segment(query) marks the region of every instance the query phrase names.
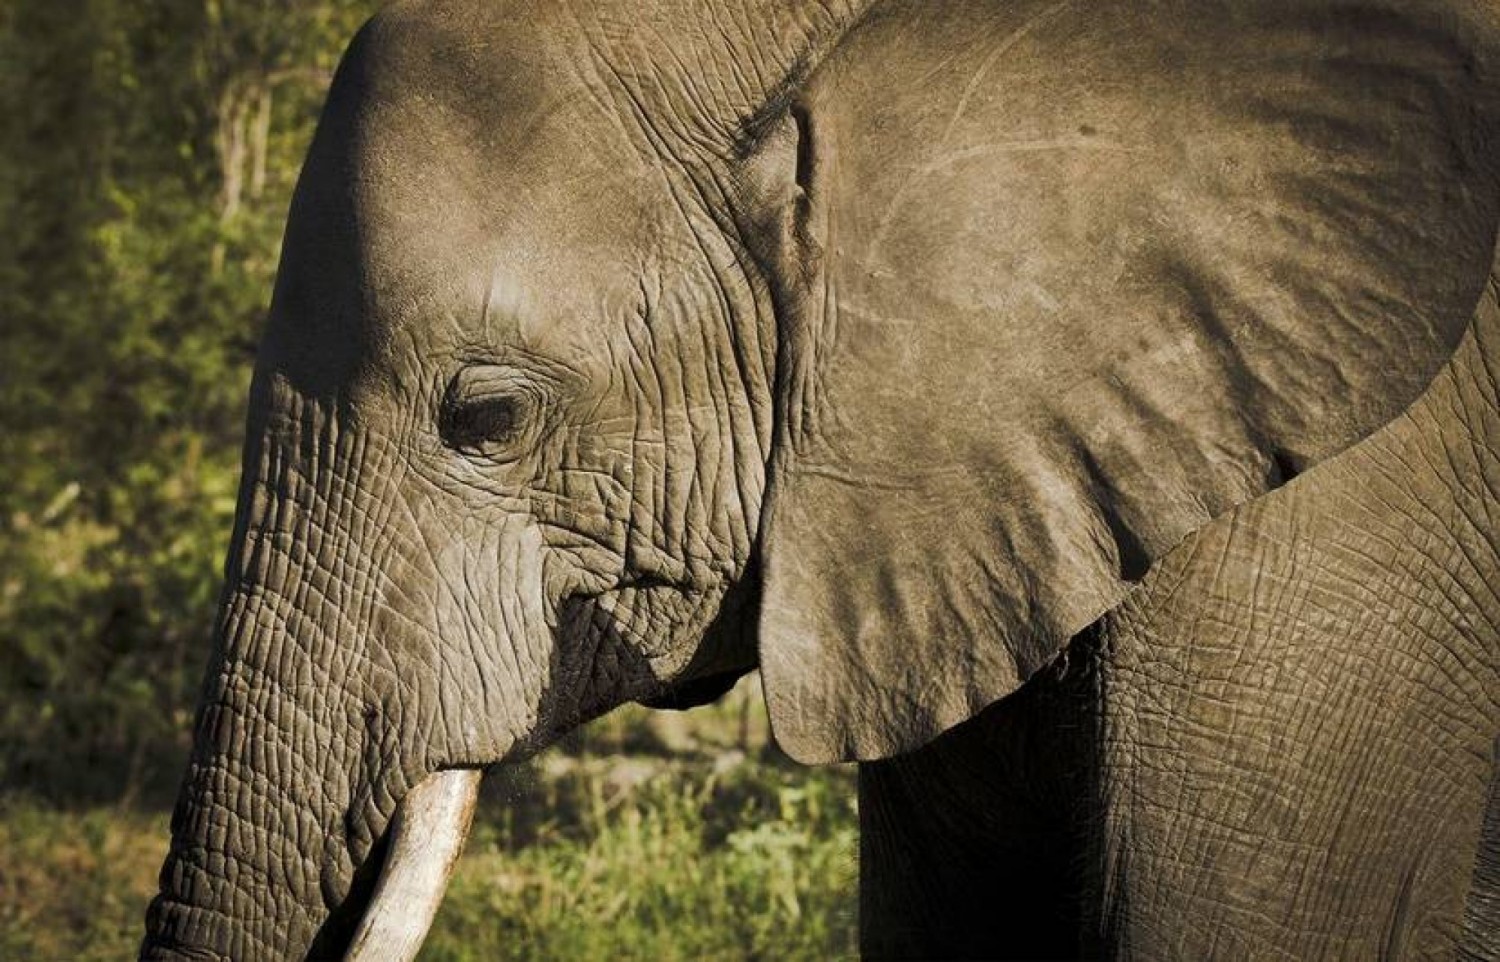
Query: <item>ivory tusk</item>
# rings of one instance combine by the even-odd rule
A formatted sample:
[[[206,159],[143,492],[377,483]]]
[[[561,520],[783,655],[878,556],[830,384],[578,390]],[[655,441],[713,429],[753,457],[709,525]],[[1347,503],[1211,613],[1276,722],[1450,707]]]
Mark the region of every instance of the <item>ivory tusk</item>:
[[[416,957],[441,902],[450,877],[468,836],[482,775],[478,770],[446,770],[431,774],[411,790],[399,804],[391,825],[389,848],[370,903],[350,943],[344,962],[409,962]]]

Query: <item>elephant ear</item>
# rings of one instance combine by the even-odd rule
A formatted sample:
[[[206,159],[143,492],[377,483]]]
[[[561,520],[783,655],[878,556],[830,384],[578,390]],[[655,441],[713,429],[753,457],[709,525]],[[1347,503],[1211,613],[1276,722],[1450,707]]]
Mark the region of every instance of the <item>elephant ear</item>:
[[[1128,5],[945,5],[941,15],[919,5],[872,19],[821,68],[780,137],[795,139],[793,200],[769,260],[779,283],[777,421],[761,535],[760,655],[775,734],[790,754],[807,762],[877,758],[916,747],[1015,689],[1124,596],[1150,565],[1199,526],[1352,445],[1406,409],[1444,364],[1467,328],[1492,262],[1497,185],[1490,63],[1464,30],[1389,14],[1342,18],[1303,4],[1192,3],[1146,18]]]

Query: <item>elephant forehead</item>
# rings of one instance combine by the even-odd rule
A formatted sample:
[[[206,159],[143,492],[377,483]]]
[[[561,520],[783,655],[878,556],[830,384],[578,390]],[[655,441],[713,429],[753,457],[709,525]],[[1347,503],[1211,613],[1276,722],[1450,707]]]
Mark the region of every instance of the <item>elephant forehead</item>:
[[[345,195],[345,209],[322,218],[347,221],[344,258],[329,256],[325,231],[299,224],[293,234],[309,235],[315,269],[290,258],[290,271],[312,274],[306,286],[328,286],[329,273],[354,269],[351,298],[325,306],[358,328],[375,361],[451,354],[456,347],[518,347],[581,363],[607,345],[622,315],[637,312],[664,272],[701,257],[701,247],[674,196],[674,172],[643,151],[610,97],[596,89],[588,57],[577,56],[567,39],[529,42],[535,23],[470,23],[478,14],[451,4],[417,12],[400,7],[373,22],[342,68],[308,169],[309,193]],[[310,198],[305,207],[328,207],[328,201]]]
[[[445,205],[453,217],[432,216],[415,199],[385,198],[366,209],[360,259],[364,274],[364,322],[380,331],[375,341],[406,356],[446,355],[463,348],[514,346],[549,353],[576,354],[606,336],[619,318],[642,310],[642,280],[656,271],[668,229],[639,212],[619,209],[621,200],[641,191],[641,183],[621,180],[605,185],[597,181],[581,186],[577,197],[534,196],[531,201],[495,196],[496,187],[478,184],[452,191]],[[587,215],[588,197],[603,189],[593,217]],[[498,211],[478,210],[493,202]]]

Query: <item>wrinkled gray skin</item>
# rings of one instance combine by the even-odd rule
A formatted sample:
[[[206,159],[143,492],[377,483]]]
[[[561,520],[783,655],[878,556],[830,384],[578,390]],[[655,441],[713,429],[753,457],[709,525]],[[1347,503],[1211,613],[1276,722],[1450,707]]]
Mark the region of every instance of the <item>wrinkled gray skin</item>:
[[[252,397],[244,485],[195,744],[143,959],[338,957],[370,892],[385,829],[406,791],[433,771],[514,761],[628,699],[694,702],[759,663],[778,739],[801,760],[861,759],[863,948],[871,956],[1238,958],[1493,957],[1500,934],[1500,819],[1495,756],[1500,717],[1499,313],[1493,260],[1500,180],[1496,10],[1480,0],[1089,2],[663,0],[646,4],[458,1],[394,6],[363,31],[342,64],[299,187]]]

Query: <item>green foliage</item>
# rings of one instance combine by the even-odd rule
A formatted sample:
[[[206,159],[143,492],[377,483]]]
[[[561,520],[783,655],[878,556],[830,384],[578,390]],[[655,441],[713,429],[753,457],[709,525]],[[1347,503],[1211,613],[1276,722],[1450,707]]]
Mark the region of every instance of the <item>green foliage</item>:
[[[373,0],[124,3],[119,0],[54,0],[5,6],[0,15],[0,253],[0,500],[0,783],[63,801],[171,791],[206,646],[234,506],[243,404],[254,347],[271,289],[285,207],[334,62]]]

